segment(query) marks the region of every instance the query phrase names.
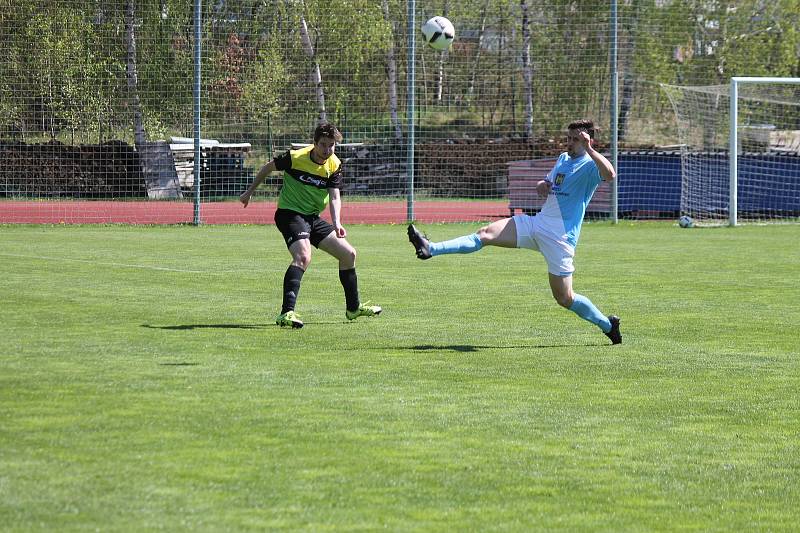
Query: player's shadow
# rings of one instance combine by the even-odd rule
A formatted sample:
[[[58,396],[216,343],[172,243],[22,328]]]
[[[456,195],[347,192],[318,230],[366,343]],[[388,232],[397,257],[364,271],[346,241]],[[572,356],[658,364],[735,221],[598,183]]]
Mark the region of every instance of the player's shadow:
[[[142,324],[141,327],[151,329],[171,330],[176,331],[184,330],[207,329],[242,329],[253,330],[277,327],[277,325],[269,323],[263,324],[226,324],[193,324],[163,325],[160,326],[147,324]],[[306,321],[304,325],[335,324],[343,324],[345,321]]]
[[[183,330],[206,329],[262,329],[268,326],[261,324],[192,324],[172,325],[158,326],[147,324],[142,324],[141,327],[152,329],[173,330]]]
[[[585,346],[587,347],[608,345],[608,343],[589,343],[585,344],[541,344],[537,345],[533,344],[527,345],[429,345],[418,345],[407,348],[413,351],[453,351],[463,353],[478,352],[482,350],[515,349],[536,349],[559,348],[567,348],[579,346]]]

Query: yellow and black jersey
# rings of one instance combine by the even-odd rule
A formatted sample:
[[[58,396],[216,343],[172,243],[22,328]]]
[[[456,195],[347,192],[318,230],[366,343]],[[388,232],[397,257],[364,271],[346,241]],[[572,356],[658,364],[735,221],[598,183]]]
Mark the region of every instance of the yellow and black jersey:
[[[306,215],[317,215],[321,213],[329,201],[328,188],[340,188],[342,183],[341,162],[334,153],[321,165],[312,161],[310,154],[313,148],[313,144],[298,150],[290,150],[275,158],[276,169],[283,171],[283,182],[278,201],[278,209],[289,209]]]

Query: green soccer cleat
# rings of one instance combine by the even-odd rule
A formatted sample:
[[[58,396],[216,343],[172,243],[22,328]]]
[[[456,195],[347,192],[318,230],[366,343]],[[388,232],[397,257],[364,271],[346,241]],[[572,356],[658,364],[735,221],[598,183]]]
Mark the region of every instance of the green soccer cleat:
[[[351,321],[361,316],[372,317],[379,315],[382,311],[382,307],[366,304],[360,304],[358,308],[354,311],[346,310],[346,318]]]
[[[298,315],[292,309],[280,315],[276,319],[276,324],[282,327],[285,327],[289,326],[296,329],[302,328],[304,324],[300,319]]]

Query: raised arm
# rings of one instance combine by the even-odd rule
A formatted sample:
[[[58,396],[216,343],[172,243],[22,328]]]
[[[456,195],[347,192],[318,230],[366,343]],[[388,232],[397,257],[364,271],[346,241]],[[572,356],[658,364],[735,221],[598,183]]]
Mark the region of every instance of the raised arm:
[[[248,206],[251,196],[258,186],[273,172],[277,170],[274,158],[272,161],[262,166],[251,185],[240,195],[239,199],[245,208]]]
[[[611,162],[600,153],[593,149],[591,137],[585,131],[581,131],[580,135],[583,140],[584,147],[587,153],[597,165],[601,178],[605,181],[613,181],[616,176],[616,172]]]

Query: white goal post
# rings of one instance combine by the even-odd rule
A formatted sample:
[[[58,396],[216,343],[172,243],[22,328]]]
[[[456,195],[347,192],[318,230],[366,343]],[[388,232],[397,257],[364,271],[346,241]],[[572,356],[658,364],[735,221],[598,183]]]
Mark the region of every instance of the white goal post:
[[[769,83],[792,84],[800,84],[800,78],[758,77],[732,77],[730,83],[730,109],[729,170],[730,174],[729,197],[729,226],[737,226],[738,210],[738,160],[740,148],[738,130],[739,100],[739,84],[764,84]]]
[[[680,214],[689,216],[700,225],[735,225],[742,223],[800,222],[800,78],[764,77],[733,77],[728,84],[697,86],[678,86],[662,84],[675,112],[681,157]]]

